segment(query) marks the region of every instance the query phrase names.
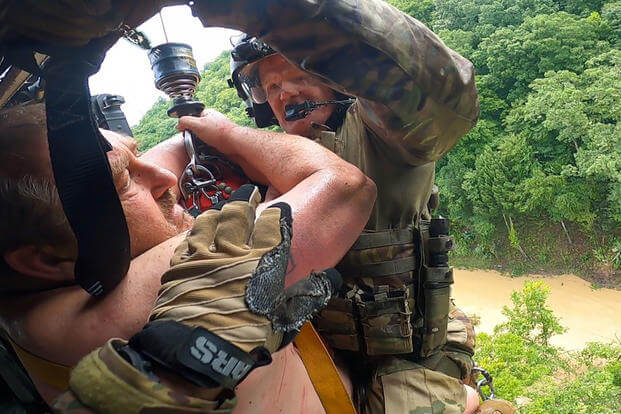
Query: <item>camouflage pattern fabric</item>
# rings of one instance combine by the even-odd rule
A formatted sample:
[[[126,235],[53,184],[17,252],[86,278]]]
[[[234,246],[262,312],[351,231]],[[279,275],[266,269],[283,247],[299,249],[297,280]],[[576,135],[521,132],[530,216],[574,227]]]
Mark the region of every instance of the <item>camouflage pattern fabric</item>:
[[[465,381],[470,374],[474,364],[473,358],[475,347],[475,337],[474,326],[467,316],[451,302],[451,309],[449,315],[449,319],[447,333],[447,342],[443,349],[443,353],[455,363],[460,369],[460,378]]]
[[[462,414],[466,407],[466,392],[461,382],[454,378],[426,368],[416,363],[403,359],[387,357],[382,359],[376,370],[376,374],[367,388],[368,402],[366,406],[366,413],[371,414],[397,413],[402,414]]]
[[[368,290],[379,285],[386,285],[392,288],[399,288],[406,284],[411,284],[413,280],[414,275],[412,271],[394,275],[374,277],[374,278],[357,275],[347,278],[349,274],[348,269],[356,270],[356,266],[373,263],[379,263],[391,260],[402,259],[411,257],[414,262],[414,243],[386,246],[371,249],[355,250],[350,250],[341,261],[338,265],[342,275],[351,285],[355,284],[360,288]]]
[[[151,379],[134,368],[117,353],[116,349],[124,345],[125,341],[113,339],[83,358],[72,371],[69,390],[59,396],[53,405],[54,412],[63,414],[106,413],[115,414],[119,413],[138,414],[170,413],[183,414],[198,413],[231,414],[236,402],[235,397],[221,401],[211,401],[189,396],[173,390]]]

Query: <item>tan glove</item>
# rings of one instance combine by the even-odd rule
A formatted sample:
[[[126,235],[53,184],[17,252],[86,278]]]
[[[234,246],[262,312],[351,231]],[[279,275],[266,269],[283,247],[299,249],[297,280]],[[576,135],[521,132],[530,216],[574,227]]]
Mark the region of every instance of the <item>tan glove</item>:
[[[127,405],[121,412],[140,413],[150,407],[165,408],[175,407],[176,412],[231,412],[235,400],[230,391],[217,401],[179,398],[179,393],[158,384],[149,364],[154,363],[201,387],[233,389],[252,369],[271,362],[270,354],[291,341],[299,328],[316,311],[326,304],[332,293],[340,288],[340,277],[336,271],[314,274],[286,289],[284,285],[291,238],[291,213],[288,204],[280,203],[268,207],[255,223],[255,211],[260,199],[256,186],[246,185],[235,191],[227,204],[221,204],[199,216],[190,234],[176,250],[170,270],[162,277],[162,287],[147,326],[131,338],[129,345],[114,340],[83,359],[73,371],[70,383],[72,394],[65,395],[64,401],[77,397],[82,403],[98,412],[120,412],[118,400]]]

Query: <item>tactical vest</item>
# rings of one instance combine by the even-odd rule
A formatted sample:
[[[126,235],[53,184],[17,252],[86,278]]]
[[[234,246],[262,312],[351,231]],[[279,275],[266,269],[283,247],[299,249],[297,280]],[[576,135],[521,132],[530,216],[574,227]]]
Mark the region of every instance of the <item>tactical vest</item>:
[[[431,357],[446,343],[448,318],[450,302],[450,286],[453,282],[453,273],[447,262],[447,253],[453,249],[453,239],[448,234],[448,223],[445,218],[426,220],[420,219],[416,226],[382,231],[364,231],[337,267],[343,276],[344,286],[339,296],[332,298],[325,309],[314,319],[318,330],[332,348],[359,352],[367,355],[386,355],[409,354],[414,360]]]

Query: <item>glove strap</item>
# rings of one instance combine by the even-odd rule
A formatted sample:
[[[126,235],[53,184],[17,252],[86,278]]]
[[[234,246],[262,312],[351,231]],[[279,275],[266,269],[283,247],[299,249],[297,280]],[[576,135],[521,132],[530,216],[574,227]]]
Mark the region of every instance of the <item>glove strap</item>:
[[[222,387],[232,390],[254,369],[271,363],[271,354],[263,347],[259,347],[248,353],[220,337],[201,327],[191,327],[172,320],[150,322],[138,333],[131,338],[129,342],[130,347],[145,357],[171,370],[196,385],[209,388]]]

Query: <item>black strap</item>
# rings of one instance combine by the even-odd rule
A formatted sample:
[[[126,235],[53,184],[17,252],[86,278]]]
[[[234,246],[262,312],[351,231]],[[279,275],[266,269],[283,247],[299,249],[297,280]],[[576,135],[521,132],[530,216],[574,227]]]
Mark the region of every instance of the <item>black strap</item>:
[[[145,357],[175,372],[196,385],[211,388],[221,386],[231,390],[247,376],[250,371],[257,367],[271,363],[271,357],[268,351],[262,347],[255,348],[250,354],[202,327],[192,327],[170,320],[151,322],[129,340],[129,346]]]
[[[129,267],[130,257],[129,235],[123,211],[115,188],[106,154],[111,148],[108,142],[102,137],[93,121],[88,83],[89,76],[97,72],[105,54],[106,42],[93,41],[88,46],[55,55],[46,64],[42,74],[46,80],[46,107],[49,149],[55,180],[65,213],[77,239],[79,253],[75,268],[75,276],[77,283],[93,296],[98,296],[112,290],[125,275]]]
[[[403,229],[392,229],[374,232],[363,232],[356,241],[350,250],[360,250],[395,245],[399,245],[413,243],[413,229],[410,227]]]

